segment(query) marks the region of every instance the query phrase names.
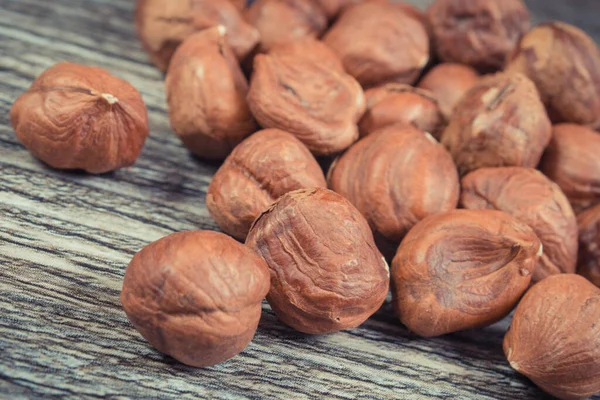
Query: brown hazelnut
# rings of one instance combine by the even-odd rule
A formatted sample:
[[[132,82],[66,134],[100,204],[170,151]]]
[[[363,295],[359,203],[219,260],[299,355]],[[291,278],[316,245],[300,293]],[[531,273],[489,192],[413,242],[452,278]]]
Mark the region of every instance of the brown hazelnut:
[[[216,173],[208,188],[206,204],[212,216],[223,231],[240,240],[244,240],[254,220],[278,198],[285,193],[303,188],[326,187],[326,182],[321,168],[308,149],[293,135],[277,129],[267,129],[254,134],[237,146]]]
[[[464,177],[462,181],[461,206],[468,209],[495,209],[508,213],[531,227],[543,244],[544,252],[532,277],[534,283],[554,274],[575,272],[577,260],[577,236],[578,230],[576,217],[568,200],[558,186],[537,170],[519,167],[505,167],[503,168],[484,168],[473,172]]]
[[[531,277],[542,251],[542,245],[530,227],[507,214],[496,210],[455,210],[450,212],[430,216],[417,224],[404,238],[393,261],[391,270],[393,303],[403,324],[419,336],[430,337],[473,328],[487,326],[503,318],[511,311],[530,284]]]
[[[357,123],[365,111],[365,103],[364,94],[359,84],[350,76],[343,72],[331,69],[327,63],[322,64],[301,56],[270,54],[258,54],[255,59],[254,68],[248,98],[249,106],[260,125],[266,128],[277,128],[292,133],[310,149],[314,154],[325,155],[336,153],[348,147],[359,138]]]
[[[461,175],[479,168],[510,166],[537,167],[544,150],[551,138],[551,125],[534,84],[522,74],[499,74],[484,77],[462,98],[442,135],[441,141],[449,150],[453,156]]]
[[[229,0],[237,9],[241,11],[245,9],[247,5],[247,0]]]
[[[270,49],[269,54],[280,56],[287,56],[300,57],[338,71],[345,72],[344,68],[338,56],[326,45],[322,41],[312,38],[307,38],[276,45]]]
[[[457,207],[460,191],[459,180],[456,168],[450,155],[439,143],[428,134],[408,125],[394,125],[379,130],[362,139],[339,157],[329,170],[328,179],[329,187],[347,198],[366,218],[374,232],[397,244],[417,222],[432,214],[449,211]]]
[[[359,124],[360,135],[365,136],[374,131],[396,123],[412,125],[421,130],[428,132],[438,139],[445,126],[445,119],[441,112],[438,102],[431,92],[406,85],[391,83],[382,86],[370,89],[365,92],[367,108],[365,113]]]
[[[479,77],[476,71],[472,68],[465,65],[449,63],[444,63],[436,66],[427,73],[418,84],[419,88],[430,91],[437,100],[441,111],[446,119],[450,119],[453,113],[455,107],[464,94],[468,92],[478,81]]]
[[[144,48],[149,55],[152,62],[163,71],[167,70],[171,58],[176,49],[184,39],[193,33],[219,25],[224,25],[228,33],[228,41],[238,59],[242,60],[252,51],[259,41],[260,35],[258,31],[244,20],[235,5],[228,0],[138,0],[135,16],[136,30]]]
[[[600,288],[600,204],[589,209],[578,215],[579,235],[579,252],[578,273],[585,277]]]
[[[259,50],[265,52],[270,50],[273,46],[309,37],[317,38],[327,29],[327,17],[323,9],[313,0],[256,0],[244,13],[245,19],[259,31],[261,36]]]
[[[332,19],[336,18],[343,10],[345,7],[362,2],[363,0],[314,0],[324,11],[328,19]]]
[[[255,132],[258,128],[246,101],[248,83],[231,49],[226,41],[226,32],[222,25],[190,35],[174,53],[166,78],[166,88],[171,126],[189,150],[198,156],[209,159],[224,159],[233,148],[247,136]]]
[[[326,189],[303,189],[285,194],[256,220],[245,243],[260,254],[266,261],[271,273],[271,287],[267,299],[279,319],[295,329],[305,333],[316,334],[328,333],[359,326],[382,305],[388,292],[389,282],[389,271],[386,263],[376,247],[369,227],[363,216],[343,197]]]
[[[421,22],[406,13],[401,7],[383,2],[367,2],[349,7],[343,12],[333,26],[324,37],[324,41],[340,57],[347,72],[354,77],[365,87],[371,87],[390,82],[410,84],[414,83],[429,60],[429,40],[426,29]]]
[[[148,135],[148,118],[146,106],[139,92],[127,82],[111,75],[103,69],[64,62],[55,65],[44,72],[32,83],[31,87],[16,100],[10,112],[10,119],[17,136],[26,148],[36,157],[52,167],[60,169],[81,169],[94,174],[104,173],[132,165],[139,155]]]
[[[582,277],[572,274],[562,274],[549,277],[529,290],[523,298],[516,309],[511,326],[504,339],[504,352],[512,368],[529,378],[544,391],[560,399],[567,400],[585,399],[600,391],[600,290]]]
[[[552,122],[571,122],[586,125],[598,125],[600,121],[600,51],[592,38],[576,27],[560,22],[550,22],[538,26],[524,36],[512,54],[506,71],[524,73],[535,83],[546,106]]]
[[[221,233],[206,231],[174,233],[147,246],[134,256],[126,271],[121,296],[121,302],[130,321],[146,340],[158,350],[188,365],[199,367],[214,365],[227,360],[242,351],[254,336],[261,314],[261,303],[269,288],[269,272],[263,260],[250,249]]]
[[[435,51],[440,59],[444,62],[454,62],[469,65],[483,72],[492,72],[503,68],[508,54],[512,51],[520,38],[529,28],[529,14],[524,3],[520,0],[436,0],[430,7],[427,12],[432,31]]]
[[[572,124],[558,124],[553,127],[552,134],[552,139],[543,157],[540,168],[543,173],[558,184],[569,199],[575,211],[579,212],[600,202],[600,134],[584,126]]]

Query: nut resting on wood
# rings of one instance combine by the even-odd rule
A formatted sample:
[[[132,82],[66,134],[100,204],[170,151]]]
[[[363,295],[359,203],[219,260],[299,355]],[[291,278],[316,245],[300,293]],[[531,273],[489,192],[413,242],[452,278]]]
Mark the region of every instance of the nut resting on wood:
[[[494,210],[456,210],[428,217],[416,225],[403,240],[393,261],[391,271],[393,303],[403,324],[416,334],[427,337],[437,336],[457,331],[490,325],[508,315],[529,286],[532,274],[543,251],[541,243],[531,228],[508,214]]]
[[[258,128],[246,101],[248,83],[233,53],[226,40],[227,34],[225,26],[219,26],[193,34],[187,38],[174,54],[166,78],[166,90],[171,126],[189,150],[198,156],[209,159],[224,159],[233,148],[247,136],[255,132]]]
[[[479,168],[488,167],[517,166],[534,168],[538,165],[543,153],[551,138],[551,125],[534,84],[524,75],[499,73],[481,79],[461,100],[456,107],[447,127],[442,135],[441,142],[448,148],[454,159],[461,175]]]
[[[250,231],[246,243],[266,260],[271,274],[271,287],[267,300],[280,320],[299,331],[312,334],[328,333],[359,326],[382,305],[388,292],[389,282],[389,269],[381,254],[376,248],[371,231],[363,216],[343,197],[329,190],[316,188],[299,190],[285,194],[256,220]]]
[[[436,0],[428,10],[428,16],[432,32],[435,51],[440,59],[444,62],[454,62],[469,65],[483,72],[494,72],[503,68],[507,57],[523,34],[529,29],[529,14],[526,7],[521,0]]]
[[[539,169],[552,180],[558,184],[569,199],[575,211],[579,212],[600,202],[600,134],[584,126],[572,124],[558,124],[553,127],[552,134],[552,139],[545,153]]]
[[[385,2],[367,2],[349,7],[343,12],[333,26],[325,35],[323,40],[340,57],[347,72],[358,80],[363,87],[371,87],[390,82],[410,84],[414,83],[429,60],[429,40],[426,29],[421,22],[396,5]]]
[[[260,54],[256,56],[248,97],[249,106],[260,125],[266,128],[276,128],[292,133],[315,154],[320,155],[334,154],[345,149],[357,140],[359,135],[357,125],[365,110],[365,100],[363,91],[358,82],[346,73],[330,68],[329,63],[321,64],[299,55],[289,54],[279,54],[275,52],[270,54]]]
[[[449,153],[434,139],[428,134],[408,125],[394,125],[375,132],[359,141],[339,157],[331,167],[328,176],[329,187],[347,198],[365,216],[376,236],[380,236],[397,245],[411,228],[419,221],[430,215],[451,210],[456,208],[460,193],[459,180],[455,166]]]
[[[228,0],[138,0],[135,15],[135,22],[137,33],[144,48],[155,65],[163,71],[167,70],[172,56],[179,45],[192,33],[221,25],[226,27],[228,34],[228,41],[238,59],[243,60],[255,47],[259,43],[260,33],[243,19],[238,8]]]
[[[446,120],[442,113],[438,102],[431,92],[406,85],[390,83],[382,86],[370,89],[365,92],[367,107],[367,111],[359,123],[360,136],[365,136],[374,131],[384,127],[398,123],[410,124],[421,130],[429,133],[438,139],[445,126]]]
[[[600,288],[600,204],[585,211],[578,216],[579,232],[579,254],[578,273],[585,277]]]
[[[160,351],[173,357],[182,363],[198,367],[214,365],[230,358],[242,351],[254,336],[261,314],[261,303],[269,289],[269,274],[265,262],[252,251],[224,234],[207,231],[191,231],[172,234],[147,246],[134,256],[126,271],[121,296],[121,302],[130,321],[148,342]]]
[[[544,252],[533,275],[532,282],[537,282],[551,275],[561,273],[575,273],[577,260],[577,238],[578,230],[576,217],[568,200],[558,186],[537,170],[519,167],[506,167],[502,168],[484,168],[473,172],[464,177],[461,183],[462,189],[460,204],[467,209],[494,209],[506,212],[530,226],[544,245]]]
[[[277,129],[267,129],[254,134],[237,146],[212,179],[207,192],[206,205],[214,219],[223,231],[240,240],[244,240],[254,220],[276,200],[285,193],[303,188],[326,187],[326,182],[321,168],[308,149],[293,135]]]
[[[546,392],[560,399],[567,400],[585,399],[600,392],[600,290],[582,277],[574,274],[563,274],[549,277],[536,285],[526,293],[516,309],[510,328],[504,339],[504,352],[512,368],[529,378]]]
[[[536,85],[553,123],[570,122],[598,127],[600,123],[600,51],[592,38],[578,28],[562,22],[550,22],[538,26],[525,35],[513,52],[506,68],[508,72],[519,72],[527,75]]]
[[[127,82],[113,76],[99,68],[64,62],[55,65],[44,72],[33,82],[30,88],[15,101],[10,112],[10,120],[18,138],[33,155],[52,167],[60,169],[79,169],[96,174],[105,173],[132,165],[140,153],[148,135],[148,118],[146,106],[139,92]]]

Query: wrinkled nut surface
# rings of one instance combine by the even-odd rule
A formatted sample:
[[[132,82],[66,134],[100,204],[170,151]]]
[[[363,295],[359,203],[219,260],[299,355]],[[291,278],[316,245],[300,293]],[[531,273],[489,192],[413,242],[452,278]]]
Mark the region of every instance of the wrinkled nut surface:
[[[432,214],[448,211],[456,208],[460,193],[459,180],[456,168],[450,155],[438,142],[426,133],[407,125],[395,125],[377,131],[359,141],[338,158],[330,170],[328,176],[329,187],[349,200],[366,218],[375,233],[394,243],[399,243],[407,232],[419,221]]]
[[[579,234],[579,252],[578,273],[585,277],[600,288],[600,204],[585,211],[578,216]]]
[[[416,334],[426,337],[437,336],[457,331],[490,325],[506,316],[513,308],[530,284],[531,277],[543,249],[539,240],[531,228],[507,214],[494,210],[455,210],[450,212],[434,215],[418,223],[403,240],[393,261],[391,270],[393,303],[403,324]]]
[[[249,106],[260,125],[266,128],[275,128],[287,131],[293,134],[315,154],[322,155],[334,154],[348,147],[357,140],[359,135],[357,125],[365,110],[365,100],[363,91],[358,82],[346,73],[331,69],[328,65],[312,61],[306,58],[292,55],[258,54],[255,59],[248,99]]]
[[[580,276],[572,274],[563,274],[549,277],[529,290],[525,295],[517,307],[509,330],[504,338],[504,352],[512,368],[529,378],[544,391],[560,399],[567,400],[585,399],[600,391],[600,290]]]
[[[387,126],[399,123],[410,124],[421,130],[428,132],[437,139],[441,135],[446,121],[440,109],[438,102],[431,92],[406,85],[390,83],[382,86],[370,89],[365,92],[367,108],[365,114],[359,122],[360,135],[365,136],[374,131]]]
[[[226,41],[226,33],[223,25],[190,35],[183,43],[174,55],[166,77],[167,100],[171,125],[188,149],[200,157],[211,159],[224,159],[237,144],[247,136],[255,132],[258,128],[246,101],[248,89],[248,83],[231,49]]]
[[[552,134],[552,139],[545,153],[540,166],[541,171],[552,180],[558,184],[569,199],[575,211],[579,212],[600,202],[600,134],[586,127],[572,124],[558,124],[553,127]]]
[[[214,365],[227,360],[242,351],[254,336],[261,314],[261,303],[269,289],[269,271],[263,260],[251,250],[224,234],[208,231],[195,231],[172,234],[147,246],[134,256],[126,271],[121,296],[121,302],[130,321],[146,340],[158,350],[185,364],[198,367]]]
[[[526,74],[536,85],[550,117],[553,122],[569,122],[598,127],[600,123],[600,51],[593,39],[580,29],[561,22],[552,22],[539,25],[524,36],[512,54],[506,71]]]
[[[422,79],[417,87],[430,91],[437,100],[441,111],[446,119],[450,119],[453,113],[455,107],[465,93],[466,94],[479,80],[479,76],[473,68],[465,65],[450,63],[444,63],[438,65],[430,70]]]
[[[155,65],[163,71],[167,70],[172,56],[179,45],[190,35],[195,32],[221,25],[226,27],[228,34],[228,41],[238,59],[242,60],[250,53],[259,42],[260,34],[254,27],[244,21],[237,7],[228,0],[138,0],[135,15],[136,30],[144,48]]]
[[[507,57],[522,36],[529,28],[529,14],[522,0],[436,0],[427,11],[432,31],[435,51],[440,59],[444,62],[453,62],[469,65],[483,72],[492,72],[503,68]]]
[[[523,75],[519,74],[512,75],[500,73],[482,78],[460,101],[442,136],[441,141],[451,152],[462,175],[479,168],[508,166],[537,167],[544,150],[551,138],[551,125],[538,93],[533,83]]]
[[[388,292],[389,282],[389,271],[386,263],[376,247],[369,227],[363,216],[343,197],[326,189],[304,189],[285,194],[255,222],[248,236],[246,244],[260,254],[267,262],[271,275],[271,290],[266,298],[280,320],[299,331],[312,334],[329,333],[358,326],[380,308]]]
[[[18,138],[33,155],[52,167],[60,169],[80,169],[95,174],[105,173],[132,165],[139,155],[148,135],[148,118],[146,106],[139,92],[127,82],[111,75],[103,69],[64,62],[55,65],[44,72],[32,83],[31,87],[16,100],[10,111],[10,120]]]
[[[486,168],[475,171],[464,177],[461,183],[462,190],[460,204],[467,209],[495,209],[508,213],[531,227],[543,244],[544,252],[534,273],[532,279],[535,283],[553,274],[575,273],[577,260],[577,240],[578,230],[576,217],[567,198],[557,185],[535,169],[516,167],[506,167],[502,168]]]
[[[362,2],[363,0],[314,0],[324,11],[326,15],[329,19],[333,19],[339,15],[345,7]]]
[[[327,29],[327,17],[323,9],[313,0],[256,0],[244,13],[244,18],[258,30],[261,36],[259,50],[265,52],[270,50],[273,46],[307,38],[317,38]]]
[[[327,187],[321,168],[308,149],[295,136],[280,130],[268,129],[256,133],[237,146],[216,173],[208,188],[206,204],[212,216],[223,231],[240,240],[244,240],[254,220],[283,194],[302,188]]]
[[[277,45],[270,49],[269,54],[279,56],[290,56],[304,58],[312,62],[318,63],[327,67],[341,72],[345,72],[344,68],[338,56],[326,45],[322,41],[312,38],[306,38],[295,41]]]
[[[401,8],[385,2],[367,2],[349,7],[343,12],[333,26],[324,37],[324,41],[340,57],[347,72],[358,80],[363,87],[370,87],[389,82],[413,84],[429,60],[429,39],[425,28],[422,23],[408,14]]]

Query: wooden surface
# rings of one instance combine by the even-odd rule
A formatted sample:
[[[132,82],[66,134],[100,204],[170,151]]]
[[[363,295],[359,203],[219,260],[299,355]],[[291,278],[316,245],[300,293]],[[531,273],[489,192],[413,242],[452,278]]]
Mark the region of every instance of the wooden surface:
[[[546,397],[525,378],[512,371],[502,355],[501,342],[508,320],[483,330],[459,333],[436,339],[418,339],[399,324],[388,304],[360,328],[325,336],[305,336],[297,333],[279,323],[266,304],[256,338],[242,354],[217,367],[202,369],[188,368],[153,350],[130,325],[118,301],[124,269],[135,252],[148,243],[174,231],[197,229],[216,229],[204,205],[206,188],[217,166],[201,163],[190,156],[171,132],[166,114],[162,78],[148,63],[135,38],[131,21],[133,0],[0,0],[0,399],[32,398],[171,398],[250,399],[273,398],[296,399],[321,398],[350,399],[538,399]],[[13,101],[40,72],[62,59],[100,66],[133,83],[142,93],[150,110],[151,136],[136,166],[103,176],[53,171],[32,158],[16,139],[9,124],[8,112]],[[592,2],[570,1],[584,12]],[[597,33],[598,25],[588,25],[585,29]],[[544,1],[531,1],[532,5],[543,6]]]

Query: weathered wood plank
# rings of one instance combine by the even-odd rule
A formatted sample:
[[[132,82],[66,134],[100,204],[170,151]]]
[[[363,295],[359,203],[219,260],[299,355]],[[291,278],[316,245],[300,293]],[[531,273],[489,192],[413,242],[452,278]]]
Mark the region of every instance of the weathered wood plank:
[[[279,323],[266,303],[257,335],[246,351],[230,361],[212,368],[194,369],[182,365],[152,349],[129,324],[118,301],[124,269],[133,254],[149,242],[174,231],[190,229],[217,229],[204,206],[206,190],[216,166],[203,163],[190,156],[169,129],[161,74],[151,67],[135,39],[131,19],[134,0],[0,0],[0,295],[0,398],[191,398],[236,399],[286,398],[379,399],[405,398],[418,399],[533,399],[546,398],[533,384],[510,369],[502,355],[501,340],[509,321],[481,330],[460,333],[434,339],[418,339],[398,323],[388,303],[362,327],[318,338],[299,334]],[[101,176],[51,170],[31,157],[14,137],[7,115],[13,101],[41,71],[62,60],[98,65],[131,82],[141,91],[150,110],[151,136],[138,162],[131,168]],[[599,25],[589,26],[597,34]]]

